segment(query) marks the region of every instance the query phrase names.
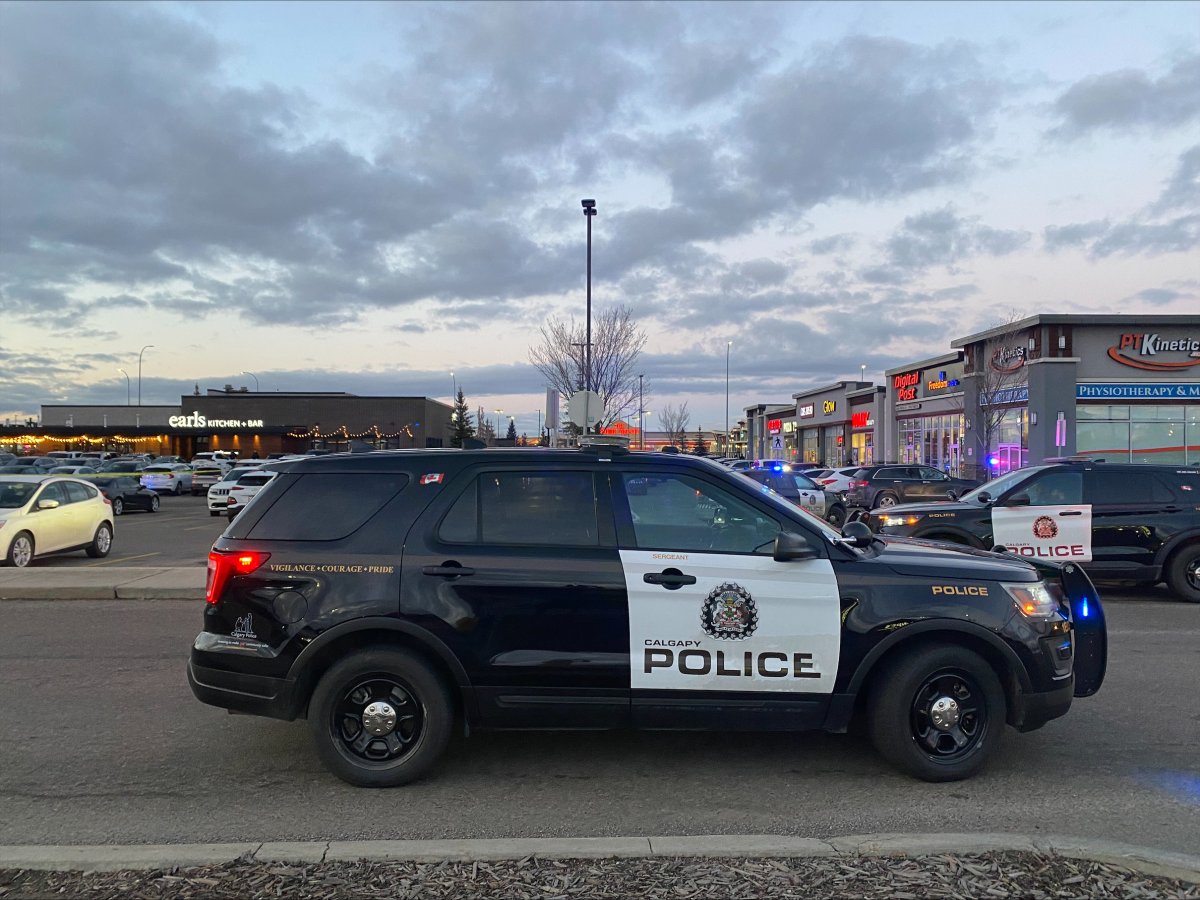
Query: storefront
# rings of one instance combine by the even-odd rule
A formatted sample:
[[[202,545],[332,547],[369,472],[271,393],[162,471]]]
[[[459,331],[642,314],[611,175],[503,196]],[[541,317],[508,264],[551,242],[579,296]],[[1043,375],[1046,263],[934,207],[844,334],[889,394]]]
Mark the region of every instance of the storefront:
[[[878,386],[872,386],[860,390],[848,392],[847,399],[850,405],[850,450],[846,461],[850,465],[873,465],[876,461],[876,438],[884,404],[885,388]]]
[[[927,465],[957,478],[964,469],[963,355],[958,351],[886,371],[887,390],[884,415],[894,424],[895,451],[880,461]]]
[[[1043,315],[951,342],[966,353],[966,428],[968,444],[985,448],[978,456],[987,475],[1057,456],[1082,455],[1114,462],[1200,464],[1200,316],[1071,316]]]
[[[795,412],[796,422],[799,433],[795,454],[789,458],[806,463],[820,463],[830,467],[840,467],[854,462],[852,451],[853,443],[851,423],[852,396],[872,388],[867,382],[844,381],[792,395],[796,403]]]
[[[789,404],[759,404],[745,408],[745,426],[746,444],[745,459],[792,459],[793,455],[786,455],[789,441],[794,450],[796,439],[795,407]]]

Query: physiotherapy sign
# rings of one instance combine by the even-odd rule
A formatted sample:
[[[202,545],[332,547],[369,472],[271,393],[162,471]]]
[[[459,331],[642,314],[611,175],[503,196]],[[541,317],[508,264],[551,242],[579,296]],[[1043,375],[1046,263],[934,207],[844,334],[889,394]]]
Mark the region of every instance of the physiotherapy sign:
[[[1185,384],[1130,383],[1077,383],[1076,398],[1082,400],[1192,400],[1200,401],[1200,382]]]

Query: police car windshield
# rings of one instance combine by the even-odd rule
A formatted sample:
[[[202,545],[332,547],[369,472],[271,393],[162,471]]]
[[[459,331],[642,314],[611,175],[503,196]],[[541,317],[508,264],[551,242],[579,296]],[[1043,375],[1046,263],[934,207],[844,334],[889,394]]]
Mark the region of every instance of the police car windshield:
[[[981,494],[987,493],[992,500],[1001,496],[1013,487],[1029,478],[1030,476],[1047,468],[1045,465],[1014,470],[996,478],[964,494],[960,499],[964,502],[982,502],[978,499]]]
[[[732,472],[728,474],[748,484],[768,501],[790,516],[800,513],[806,518],[806,522],[809,526],[817,529],[829,541],[835,541],[843,537],[840,533],[814,514],[794,504],[766,484],[760,482],[740,472]]]

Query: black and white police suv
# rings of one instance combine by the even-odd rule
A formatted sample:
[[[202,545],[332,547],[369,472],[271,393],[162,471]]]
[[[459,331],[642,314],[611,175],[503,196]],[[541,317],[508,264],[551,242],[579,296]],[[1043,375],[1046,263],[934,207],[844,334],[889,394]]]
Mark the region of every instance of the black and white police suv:
[[[1026,732],[1068,712],[1073,697],[1095,694],[1104,678],[1108,646],[1103,611],[1089,578],[1076,565],[1034,563],[1009,555],[873,534],[860,522],[840,531],[717,464],[691,456],[592,448],[580,450],[384,451],[288,461],[217,540],[210,554],[203,630],[195,640],[187,673],[198,699],[229,710],[309,722],[320,755],[334,774],[358,786],[393,786],[418,778],[437,761],[455,728],[605,728],[844,731],[860,715],[879,751],[900,769],[931,782],[964,779],[979,770],[995,750],[1007,724]]]

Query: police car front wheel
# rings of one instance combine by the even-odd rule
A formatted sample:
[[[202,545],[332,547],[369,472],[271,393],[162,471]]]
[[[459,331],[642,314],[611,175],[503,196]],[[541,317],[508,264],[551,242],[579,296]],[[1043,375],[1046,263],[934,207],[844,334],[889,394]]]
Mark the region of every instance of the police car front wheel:
[[[875,681],[868,708],[871,738],[880,754],[896,767],[922,780],[937,782],[961,780],[979,772],[999,745],[1006,718],[1005,694],[993,669],[973,651],[950,645],[933,645],[912,651],[888,664]]]
[[[322,677],[311,698],[308,720],[322,761],[336,776],[353,785],[368,787],[391,787],[408,783],[424,775],[438,760],[450,739],[453,722],[453,704],[446,686],[421,657],[400,648],[380,648],[359,651],[335,663]]]

